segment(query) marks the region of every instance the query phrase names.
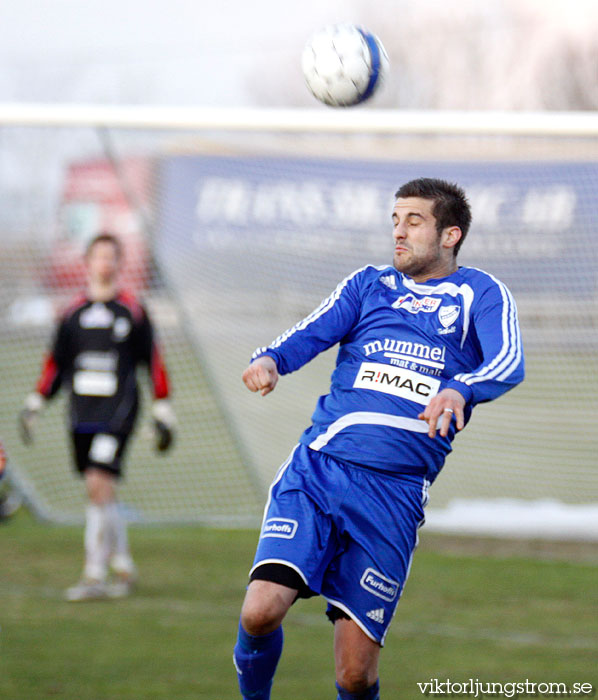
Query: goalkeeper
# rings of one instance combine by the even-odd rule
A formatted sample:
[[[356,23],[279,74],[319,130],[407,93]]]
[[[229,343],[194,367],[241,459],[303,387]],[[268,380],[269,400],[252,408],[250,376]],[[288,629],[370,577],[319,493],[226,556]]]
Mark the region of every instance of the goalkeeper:
[[[242,610],[234,658],[243,699],[267,700],[283,643],[282,621],[295,599],[320,594],[328,601],[327,615],[334,624],[334,654],[338,700],[375,700],[379,699],[378,658],[409,572],[419,526],[423,523],[428,487],[442,467],[456,433],[465,427],[476,404],[497,398],[523,380],[524,368],[516,306],[507,288],[489,273],[457,265],[457,254],[471,223],[470,209],[463,189],[440,180],[423,178],[406,183],[396,192],[393,213],[394,265],[385,267],[367,266],[348,276],[314,312],[266,347],[257,350],[242,378],[249,390],[266,395],[275,388],[279,376],[297,370],[322,351],[340,343],[329,394],[319,398],[310,426],[279,470],[270,489],[260,537]]]
[[[116,502],[116,484],[122,473],[123,455],[135,423],[139,402],[136,371],[139,364],[148,366],[155,401],[152,410],[157,450],[163,451],[169,448],[173,439],[174,416],[170,405],[168,376],[155,340],[152,324],[145,309],[132,295],[119,290],[117,285],[123,254],[119,240],[110,233],[101,233],[90,242],[85,257],[88,279],[87,291],[71,304],[59,322],[52,347],[45,360],[36,391],[28,396],[20,416],[21,434],[26,445],[32,442],[34,425],[47,400],[53,397],[62,385],[69,393],[71,436],[76,469],[84,478],[88,500],[85,530],[85,562],[81,581],[66,591],[67,600],[75,601],[127,595],[135,582],[136,570],[129,548],[126,525]],[[114,576],[108,581],[109,566]]]

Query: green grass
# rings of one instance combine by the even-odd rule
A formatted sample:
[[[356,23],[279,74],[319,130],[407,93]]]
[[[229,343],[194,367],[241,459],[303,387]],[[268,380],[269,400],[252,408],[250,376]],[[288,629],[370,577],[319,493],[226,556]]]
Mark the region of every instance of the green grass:
[[[77,579],[82,555],[81,528],[42,525],[23,512],[0,527],[0,697],[12,700],[137,700],[238,699],[231,657],[240,606],[256,540],[256,532],[201,529],[197,527],[133,528],[130,536],[142,578],[137,593],[128,600],[74,604],[62,602],[63,590]],[[541,559],[515,551],[499,556],[483,546],[467,547],[469,554],[447,549],[452,540],[424,534],[412,573],[381,657],[381,675],[384,700],[422,698],[416,684],[434,678],[463,681],[471,677],[485,681],[590,682],[598,687],[596,664],[598,622],[595,613],[598,608],[597,566],[590,563]],[[294,605],[285,624],[286,643],[275,684],[274,700],[323,700],[333,697],[332,628],[323,615],[324,603],[319,598]]]

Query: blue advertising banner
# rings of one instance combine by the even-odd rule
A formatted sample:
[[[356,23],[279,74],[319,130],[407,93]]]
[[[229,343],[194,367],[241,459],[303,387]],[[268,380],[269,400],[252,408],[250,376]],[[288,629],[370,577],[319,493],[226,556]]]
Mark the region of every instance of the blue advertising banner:
[[[404,182],[420,176],[438,177],[459,183],[467,192],[473,209],[473,224],[458,261],[485,269],[503,279],[516,295],[562,294],[594,299],[597,292],[596,229],[598,225],[598,164],[577,162],[406,162],[247,156],[170,156],[161,160],[159,174],[160,205],[158,243],[161,259],[173,262],[176,257],[210,260],[224,255],[234,267],[236,259],[247,263],[253,254],[276,266],[281,274],[302,277],[299,271],[325,265],[330,270],[329,285],[336,283],[339,272],[346,273],[367,263],[384,264],[392,259],[391,213],[395,190]],[[240,274],[246,265],[235,265]]]

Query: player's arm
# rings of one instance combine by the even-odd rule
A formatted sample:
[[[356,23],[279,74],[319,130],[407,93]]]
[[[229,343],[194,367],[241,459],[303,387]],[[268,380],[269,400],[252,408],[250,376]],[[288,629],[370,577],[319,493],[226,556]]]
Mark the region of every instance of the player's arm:
[[[482,362],[470,372],[457,374],[437,396],[432,399],[419,418],[428,421],[430,437],[434,437],[438,427],[441,436],[447,436],[451,421],[454,415],[457,430],[463,429],[465,422],[465,411],[478,403],[490,401],[500,396],[523,380],[524,376],[524,360],[516,306],[511,294],[502,283],[496,282],[484,292],[472,310],[472,326],[469,333],[474,334],[482,355]]]
[[[263,395],[273,390],[279,375],[283,375],[298,369],[322,352],[339,342],[353,327],[358,320],[361,306],[361,292],[364,268],[355,272],[340,283],[331,295],[325,299],[311,314],[276,338],[269,346],[256,349],[252,357],[252,363],[243,376],[245,382],[252,391],[261,390]],[[276,373],[269,371],[265,375],[266,367],[273,367],[270,363],[261,365],[252,371],[251,367],[258,359],[267,356],[273,360]]]
[[[435,438],[437,429],[442,437],[447,437],[453,416],[455,418],[457,431],[462,430],[465,424],[465,410],[466,402],[464,396],[457,390],[450,388],[445,388],[434,397],[426,407],[424,411],[417,416],[421,420],[425,420],[429,425],[429,429],[428,433],[429,437]]]
[[[36,384],[35,390],[26,397],[18,418],[19,431],[23,442],[27,445],[32,444],[35,424],[44,407],[47,400],[51,398],[59,391],[68,361],[68,333],[67,322],[64,318],[58,326],[51,349],[44,358],[40,375]]]
[[[141,361],[147,365],[153,394],[152,417],[156,449],[161,452],[168,450],[173,443],[176,418],[170,400],[170,380],[162,354],[156,341],[152,322],[144,308],[138,329],[138,348]]]
[[[272,357],[268,355],[262,355],[252,362],[243,373],[242,378],[245,384],[250,391],[255,392],[260,391],[261,395],[264,396],[272,391],[275,387],[277,383],[279,374],[276,363]]]
[[[525,372],[521,335],[515,302],[509,291],[502,283],[497,282],[483,293],[472,309],[472,322],[470,331],[474,336],[479,347],[482,360],[480,364],[468,372],[459,373],[448,383],[448,387],[459,391],[465,398],[468,406],[474,406],[497,398],[523,381]]]

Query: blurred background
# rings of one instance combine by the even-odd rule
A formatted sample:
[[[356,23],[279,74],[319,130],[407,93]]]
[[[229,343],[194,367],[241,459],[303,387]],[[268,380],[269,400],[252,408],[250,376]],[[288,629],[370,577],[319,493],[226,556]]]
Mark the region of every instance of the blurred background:
[[[0,525],[0,696],[17,700],[56,697],[66,700],[232,700],[238,696],[230,655],[268,483],[308,423],[317,397],[326,390],[336,351],[326,352],[263,399],[245,390],[240,377],[252,353],[309,313],[346,275],[367,263],[383,265],[392,258],[390,215],[393,194],[402,181],[424,175],[457,180],[469,193],[475,221],[459,260],[495,274],[508,284],[518,303],[527,363],[527,381],[499,401],[478,407],[432,490],[420,550],[382,661],[383,697],[420,698],[417,682],[449,677],[455,680],[598,682],[596,675],[596,542],[598,538],[598,118],[598,4],[593,0],[313,0],[193,1],[177,0],[2,0],[0,8],[0,426],[14,491],[29,504]],[[111,229],[123,239],[127,258],[122,283],[143,298],[153,317],[172,377],[178,425],[176,445],[165,458],[152,453],[146,414],[142,414],[119,497],[132,529],[130,533],[141,582],[132,599],[72,607],[62,595],[80,571],[83,485],[73,477],[66,435],[64,395],[47,407],[31,449],[20,444],[15,417],[35,382],[59,313],[85,282],[81,255],[87,240],[101,229]],[[391,70],[384,88],[362,107],[335,111],[318,104],[304,85],[299,56],[308,37],[324,24],[359,23],[378,35],[389,54]],[[291,609],[275,697],[314,700],[332,696],[331,628],[322,614],[322,600],[313,599]],[[171,128],[174,119],[200,109],[221,109],[235,127]],[[338,129],[290,128],[286,119],[311,115],[340,124]],[[108,124],[100,109],[122,107],[132,120],[128,129]],[[248,129],[245,120],[265,119],[265,107],[295,110],[260,128]],[[144,128],[143,116],[164,107],[163,123]],[[382,133],[374,123],[381,113],[397,123]],[[71,117],[88,104],[86,126]]]
[[[61,401],[54,402],[39,429],[45,456],[18,444],[14,416],[34,381],[58,313],[85,282],[80,252],[97,230],[110,229],[122,237],[127,253],[122,283],[143,297],[155,317],[173,375],[181,437],[166,463],[154,457],[143,439],[135,442],[130,460],[144,468],[131,469],[122,495],[131,520],[255,525],[268,483],[305,426],[334,365],[334,350],[324,354],[263,402],[243,390],[239,377],[254,347],[264,345],[310,312],[347,274],[366,263],[387,264],[391,255],[388,219],[393,193],[402,181],[425,174],[459,181],[470,194],[475,223],[460,260],[500,276],[518,300],[528,361],[528,381],[502,401],[479,408],[435,488],[428,519],[431,527],[504,534],[597,537],[595,457],[598,447],[591,417],[596,408],[598,279],[595,240],[598,215],[598,147],[595,129],[576,134],[565,117],[550,130],[455,134],[451,129],[470,112],[593,112],[598,105],[598,8],[591,2],[407,2],[307,2],[296,8],[264,0],[253,3],[106,2],[3,3],[0,12],[0,93],[3,102],[35,106],[36,128],[14,120],[0,129],[0,291],[5,398],[0,409],[0,428],[12,457],[14,478],[41,516],[64,522],[81,521],[81,486],[70,477]],[[300,68],[300,53],[308,37],[322,25],[340,21],[358,22],[380,36],[392,65],[385,85],[366,106],[336,112],[317,103],[306,88]],[[101,123],[63,127],[43,110],[62,105],[64,119],[80,105],[132,107],[140,117],[146,108],[224,108],[238,117],[236,129],[208,128],[111,128]],[[281,124],[247,133],[242,116],[269,106],[361,119],[351,133],[305,129],[292,133]],[[400,118],[413,110],[450,115],[428,134],[401,130]],[[397,131],[382,134],[368,126],[368,114],[395,109]]]
[[[298,56],[309,35],[325,24],[346,21],[361,23],[382,38],[394,70],[378,106],[426,109],[595,109],[598,105],[597,64],[598,8],[593,0],[501,0],[445,2],[438,0],[380,0],[374,3],[357,0],[305,0],[299,5],[266,0],[199,3],[182,0],[91,0],[83,5],[72,0],[57,0],[42,5],[34,0],[5,0],[0,9],[0,92],[3,100],[21,101],[234,106],[311,106],[311,97],[303,88]]]

